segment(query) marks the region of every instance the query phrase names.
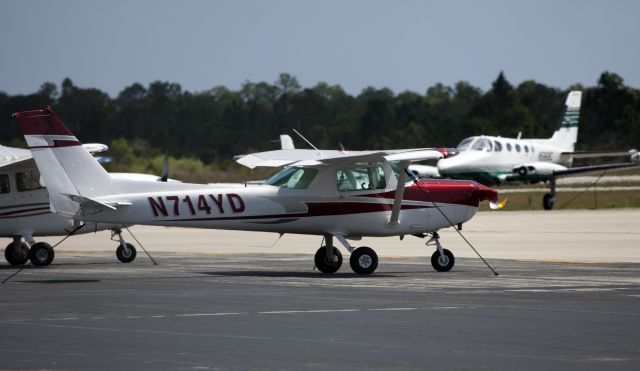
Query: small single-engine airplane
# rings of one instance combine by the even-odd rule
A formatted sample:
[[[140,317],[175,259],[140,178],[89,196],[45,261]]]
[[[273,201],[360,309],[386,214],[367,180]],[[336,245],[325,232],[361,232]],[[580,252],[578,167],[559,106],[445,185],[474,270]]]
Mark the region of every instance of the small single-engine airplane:
[[[85,222],[76,222],[58,215],[50,210],[48,191],[29,150],[0,145],[0,237],[12,238],[13,242],[9,243],[5,249],[5,259],[12,265],[21,265],[29,261],[35,266],[45,266],[51,264],[54,258],[54,249],[49,243],[34,241],[34,236],[67,236],[73,234],[89,233],[108,229],[112,230],[112,238],[118,236],[116,255],[119,260],[126,263],[135,259],[136,251],[132,244],[126,242],[122,234],[123,225]],[[123,173],[110,173],[113,182],[118,182],[123,179],[152,181],[165,180],[152,175]],[[96,143],[82,145],[91,154],[104,152],[109,148],[105,145]],[[107,158],[102,157],[94,159],[97,163]],[[164,174],[168,171],[165,164]]]
[[[488,186],[509,183],[517,184],[545,182],[549,184],[550,192],[543,196],[543,207],[547,210],[552,209],[556,199],[556,178],[568,175],[599,170],[618,169],[638,166],[640,155],[635,149],[627,152],[598,152],[574,151],[578,133],[578,125],[582,93],[578,91],[571,91],[566,99],[565,110],[560,126],[549,139],[528,139],[487,136],[474,136],[462,140],[456,149],[460,153],[454,157],[438,160],[437,167],[424,165],[410,165],[410,171],[417,176],[423,178],[438,178],[442,177],[474,180]],[[616,157],[630,156],[630,162],[574,167],[570,167],[574,158]]]
[[[316,251],[315,265],[323,273],[335,273],[342,265],[342,255],[333,243],[334,237],[351,253],[350,264],[354,272],[365,275],[374,272],[378,264],[377,254],[369,247],[353,248],[347,239],[359,240],[362,236],[398,236],[413,235],[424,237],[430,233],[437,249],[430,260],[437,271],[448,271],[454,266],[454,255],[441,247],[437,230],[464,223],[474,216],[482,200],[497,202],[498,192],[472,181],[421,180],[406,185],[408,163],[414,161],[446,157],[447,150],[426,149],[348,152],[292,149],[248,154],[237,159],[239,163],[252,168],[258,166],[287,167],[262,184],[251,186],[217,186],[171,182],[114,180],[92,157],[58,117],[48,108],[17,113],[13,116],[18,120],[28,145],[49,189],[51,209],[61,215],[79,222],[173,226],[319,235],[324,237],[326,245]]]

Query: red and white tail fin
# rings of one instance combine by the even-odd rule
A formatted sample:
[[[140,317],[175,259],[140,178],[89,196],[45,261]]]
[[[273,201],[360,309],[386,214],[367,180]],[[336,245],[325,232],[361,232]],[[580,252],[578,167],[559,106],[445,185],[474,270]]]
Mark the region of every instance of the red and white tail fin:
[[[81,144],[61,120],[54,113],[49,106],[40,110],[27,111],[15,113],[13,116],[18,122],[49,192],[51,202],[55,212],[68,216],[76,215],[79,207],[78,203],[73,201],[70,196],[94,197],[112,194],[113,190],[112,180],[109,174]]]

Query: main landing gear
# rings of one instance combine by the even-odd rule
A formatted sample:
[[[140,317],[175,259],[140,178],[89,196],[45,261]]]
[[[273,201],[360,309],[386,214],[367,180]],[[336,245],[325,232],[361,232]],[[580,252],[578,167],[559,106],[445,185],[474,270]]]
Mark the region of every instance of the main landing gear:
[[[555,178],[551,178],[549,181],[550,192],[545,194],[543,197],[543,208],[546,210],[552,210],[556,200],[556,182]]]
[[[431,263],[434,269],[439,272],[445,272],[451,270],[455,263],[455,259],[453,253],[449,250],[443,248],[439,240],[441,238],[437,232],[434,232],[430,234],[432,236],[426,243],[427,246],[436,246],[436,251],[432,255],[431,259]]]
[[[129,263],[133,261],[136,257],[137,253],[135,247],[131,244],[125,241],[122,235],[122,230],[118,228],[111,230],[111,240],[116,241],[114,238],[117,234],[119,244],[116,250],[116,255],[119,261],[123,263]]]
[[[362,274],[370,274],[374,272],[378,265],[378,257],[374,250],[365,246],[353,249],[343,236],[336,236],[340,241],[351,253],[349,261],[352,269],[355,273]],[[333,245],[333,235],[325,236],[326,245],[319,248],[315,255],[315,267],[323,273],[334,273],[339,270],[342,264],[342,255],[338,249]]]
[[[30,237],[26,237],[25,239],[27,243],[22,242],[21,236],[14,236],[13,242],[8,245],[5,250],[5,259],[12,265],[23,265],[30,261],[35,266],[48,266],[53,260],[55,255],[52,246],[45,242],[36,242]]]

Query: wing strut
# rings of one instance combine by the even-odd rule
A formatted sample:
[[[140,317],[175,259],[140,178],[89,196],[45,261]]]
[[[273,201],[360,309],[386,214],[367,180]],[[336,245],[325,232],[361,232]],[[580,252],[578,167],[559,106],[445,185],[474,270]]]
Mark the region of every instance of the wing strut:
[[[407,176],[406,172],[409,162],[407,161],[402,161],[398,163],[399,167],[399,176],[397,180],[397,186],[395,194],[391,217],[389,221],[389,225],[397,225],[405,188],[405,184]]]

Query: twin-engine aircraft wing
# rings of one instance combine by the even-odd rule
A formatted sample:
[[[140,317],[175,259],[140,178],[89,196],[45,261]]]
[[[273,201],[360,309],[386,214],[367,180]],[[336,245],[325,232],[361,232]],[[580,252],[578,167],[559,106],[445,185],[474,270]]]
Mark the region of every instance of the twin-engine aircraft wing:
[[[455,153],[455,150],[451,149],[418,148],[418,149],[387,150],[375,151],[348,151],[299,149],[277,150],[264,152],[260,152],[236,157],[236,161],[240,164],[250,168],[261,167],[278,167],[290,165],[307,166],[326,164],[349,164],[365,162],[386,161],[394,161],[411,162],[444,158]]]

